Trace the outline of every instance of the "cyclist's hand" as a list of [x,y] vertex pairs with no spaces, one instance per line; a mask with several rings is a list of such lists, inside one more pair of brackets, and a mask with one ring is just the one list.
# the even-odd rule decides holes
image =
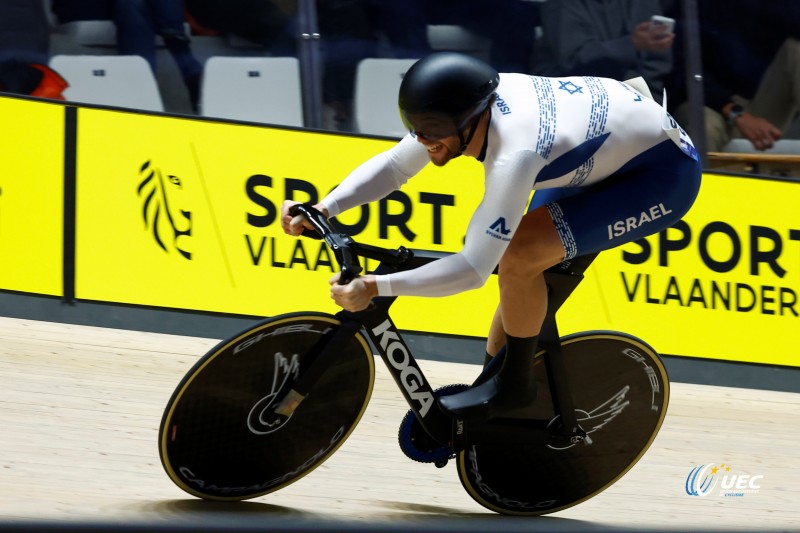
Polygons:
[[367,308],[374,297],[378,296],[377,289],[377,285],[373,276],[369,275],[356,278],[346,285],[342,285],[338,284],[340,273],[336,273],[329,281],[331,285],[331,298],[340,306],[348,311],[355,312],[363,310]]
[[[300,202],[289,200],[285,200],[282,206],[281,213],[281,225],[284,232],[289,235],[298,236],[302,234],[305,229],[314,230],[314,227],[301,215],[293,216],[289,214],[289,210],[292,206],[300,203]],[[314,207],[322,212],[328,218],[328,210],[318,204],[314,206]]]

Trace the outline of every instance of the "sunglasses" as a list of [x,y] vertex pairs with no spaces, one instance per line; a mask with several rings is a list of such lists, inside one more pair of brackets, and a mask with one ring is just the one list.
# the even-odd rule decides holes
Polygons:
[[433,114],[410,116],[402,112],[401,117],[404,124],[412,137],[430,142],[436,142],[448,137],[458,135],[459,129],[450,116]]
[[445,133],[440,133],[430,132],[430,130],[412,130],[414,129],[408,131],[413,138],[418,138],[426,141],[435,142],[447,137],[451,136],[455,134],[455,132]]

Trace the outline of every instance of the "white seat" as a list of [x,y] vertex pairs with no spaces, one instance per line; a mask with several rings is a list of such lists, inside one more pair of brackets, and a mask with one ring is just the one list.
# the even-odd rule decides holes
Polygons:
[[299,127],[303,127],[303,113],[299,61],[292,57],[211,57],[205,63],[201,94],[201,111],[203,116]]
[[131,108],[148,111],[163,112],[163,105],[155,77],[148,63],[141,56],[77,55],[56,55],[51,58],[50,66],[65,78],[69,86],[63,93],[68,101]]
[[356,131],[367,134],[395,137],[402,137],[408,133],[400,118],[398,110],[398,92],[403,77],[410,67],[415,63],[417,59],[380,59],[370,58],[360,61],[357,69],[354,100],[354,110]]

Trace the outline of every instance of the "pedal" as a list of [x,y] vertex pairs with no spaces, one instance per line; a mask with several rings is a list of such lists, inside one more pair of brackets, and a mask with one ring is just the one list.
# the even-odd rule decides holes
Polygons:
[[[399,445],[404,454],[414,461],[426,463],[433,463],[439,468],[446,466],[448,460],[455,457],[456,451],[453,447],[443,445],[429,436],[418,420],[413,411],[409,410],[403,419],[398,432]],[[451,394],[468,389],[466,384],[444,386],[434,391],[435,396]]]
[[433,463],[440,468],[446,465],[449,459],[453,458],[455,454],[452,449],[437,442],[430,437],[419,422],[416,416],[412,411],[408,411],[401,423],[398,433],[398,440],[401,449],[406,456],[415,461],[425,463]]

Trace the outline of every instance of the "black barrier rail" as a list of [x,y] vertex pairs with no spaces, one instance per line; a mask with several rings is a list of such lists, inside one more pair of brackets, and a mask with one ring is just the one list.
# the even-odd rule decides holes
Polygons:
[[63,298],[66,303],[75,303],[75,280],[76,268],[75,261],[77,201],[76,181],[77,177],[77,107],[67,106],[63,109],[65,114],[64,129],[64,193],[63,204],[64,212],[63,245]]

